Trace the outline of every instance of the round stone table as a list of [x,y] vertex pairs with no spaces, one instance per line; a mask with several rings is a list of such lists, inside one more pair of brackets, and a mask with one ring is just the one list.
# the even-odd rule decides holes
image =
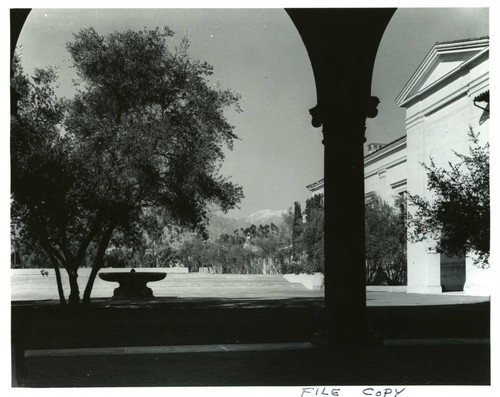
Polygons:
[[113,299],[143,299],[154,298],[153,293],[151,288],[147,287],[147,283],[164,279],[168,273],[164,272],[137,272],[133,269],[129,272],[103,272],[99,273],[99,277],[104,281],[115,282],[119,282],[119,287],[114,290]]

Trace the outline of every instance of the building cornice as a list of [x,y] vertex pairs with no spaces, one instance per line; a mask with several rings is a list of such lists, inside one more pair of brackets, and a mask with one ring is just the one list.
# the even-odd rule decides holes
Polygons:
[[407,183],[407,179],[405,178],[398,181],[391,183],[390,185],[393,190],[397,190],[402,188],[406,188]]
[[[489,53],[489,38],[480,38],[482,39],[455,42],[441,43],[437,43],[431,50],[412,76],[395,100],[396,104],[401,107],[404,107],[421,96],[453,77],[469,65]],[[435,66],[439,64],[441,58],[450,54],[458,54],[468,52],[474,52],[476,53],[456,67],[416,93],[412,95],[412,92],[429,76],[429,72],[432,71]]]
[[[400,164],[407,162],[407,158],[406,153],[399,158],[390,162],[390,163],[382,165],[376,169],[373,170],[369,172],[364,172],[364,177],[365,179],[381,173]],[[366,168],[367,164],[365,164]]]
[[439,101],[432,103],[428,106],[419,110],[419,111],[406,119],[406,128],[408,129],[422,121],[426,117],[459,99],[465,96],[474,97],[479,92],[483,92],[489,88],[489,72],[486,72],[476,78],[468,83],[459,87],[454,91],[450,93],[445,97],[441,98]]
[[406,135],[405,135],[391,142],[385,146],[372,153],[369,154],[364,157],[364,162],[365,166],[375,161],[377,161],[386,156],[396,151],[401,150],[402,146],[406,146]]
[[307,189],[311,191],[314,191],[319,189],[323,187],[324,185],[324,178],[321,179],[311,184],[306,186]]

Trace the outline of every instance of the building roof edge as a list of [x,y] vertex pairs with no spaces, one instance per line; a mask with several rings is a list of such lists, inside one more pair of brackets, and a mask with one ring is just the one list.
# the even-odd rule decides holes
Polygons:
[[390,146],[395,144],[404,139],[406,139],[407,135],[406,134],[392,141],[380,148],[375,151],[364,156],[364,159],[368,158],[377,153],[384,150],[384,149],[388,149]]

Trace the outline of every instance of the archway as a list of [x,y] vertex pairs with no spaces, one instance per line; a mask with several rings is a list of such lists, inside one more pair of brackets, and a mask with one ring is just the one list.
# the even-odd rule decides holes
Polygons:
[[[366,293],[365,288],[364,231],[363,147],[366,117],[376,117],[378,99],[371,96],[371,81],[373,66],[379,43],[386,26],[395,10],[391,9],[289,9],[286,10],[299,32],[309,55],[315,76],[317,95],[317,106],[310,110],[313,126],[322,128],[325,153],[325,278],[326,323],[317,341],[327,343],[366,343],[371,341],[365,322]],[[15,43],[30,10],[11,10],[11,41]],[[13,108],[15,110],[16,94],[11,92]]]

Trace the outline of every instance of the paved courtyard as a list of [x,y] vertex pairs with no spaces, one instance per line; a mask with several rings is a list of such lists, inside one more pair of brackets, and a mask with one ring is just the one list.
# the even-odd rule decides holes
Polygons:
[[384,345],[364,349],[344,347],[323,349],[309,343],[310,337],[321,323],[322,297],[294,297],[275,299],[245,298],[161,298],[147,302],[119,302],[102,299],[95,300],[93,308],[71,315],[61,313],[55,301],[17,302],[13,304],[13,333],[24,332],[24,362],[22,384],[28,387],[179,386],[290,386],[315,385],[488,385],[490,381],[489,298],[454,295],[418,295],[399,293],[369,292],[367,296],[367,317],[370,324],[384,336]]
[[311,344],[311,336],[321,327],[324,302],[322,291],[309,291],[300,285],[290,284],[277,277],[223,277],[222,282],[212,275],[173,275],[166,284],[155,289],[156,300],[122,301],[110,300],[112,285],[101,284],[91,307],[69,312],[59,306],[56,299],[42,299],[31,292],[31,300],[18,299],[24,292],[18,288],[12,303],[12,334],[17,354],[17,380],[20,386],[31,387],[176,386],[294,386],[319,385],[488,385],[490,381],[490,298],[454,294],[426,295],[395,292],[367,292],[367,322],[374,331],[383,337],[384,345],[367,348],[340,347],[327,349]]

